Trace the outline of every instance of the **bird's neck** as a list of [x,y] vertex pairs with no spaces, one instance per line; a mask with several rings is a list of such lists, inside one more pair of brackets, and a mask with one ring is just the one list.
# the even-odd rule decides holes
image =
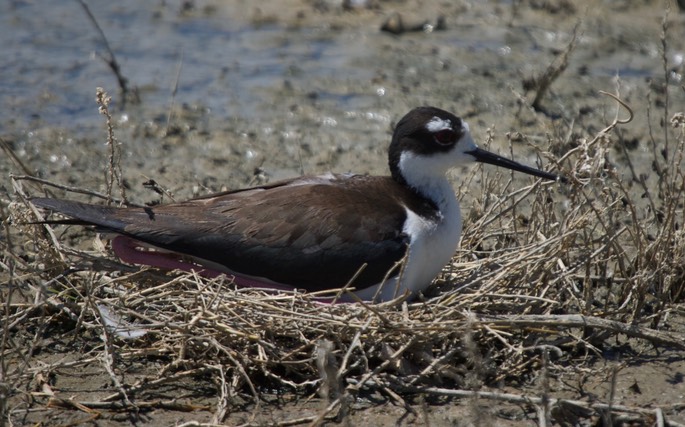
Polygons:
[[403,155],[395,167],[391,167],[392,175],[393,179],[400,184],[406,186],[421,197],[428,200],[433,204],[441,211],[449,210],[457,200],[453,189],[446,176],[446,172],[429,164],[423,164],[423,159],[417,161],[416,157]]

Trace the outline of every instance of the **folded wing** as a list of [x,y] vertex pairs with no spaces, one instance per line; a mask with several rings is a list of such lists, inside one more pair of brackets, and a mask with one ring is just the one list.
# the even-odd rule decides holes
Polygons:
[[[39,198],[31,200],[35,205],[59,212],[84,224],[94,225],[105,231],[122,234],[153,246],[217,263],[237,273],[270,279],[275,282],[313,291],[345,286],[365,263],[366,266],[352,285],[359,289],[374,285],[382,280],[390,268],[405,255],[408,237],[400,232],[407,211],[396,203],[396,186],[390,178],[357,176],[332,176],[326,179],[300,179],[178,203],[144,208],[120,208],[92,205],[63,200]],[[372,199],[362,188],[372,179],[379,180],[378,184],[387,185],[389,190]],[[327,278],[322,281],[322,270]],[[339,185],[343,179],[346,185]]]

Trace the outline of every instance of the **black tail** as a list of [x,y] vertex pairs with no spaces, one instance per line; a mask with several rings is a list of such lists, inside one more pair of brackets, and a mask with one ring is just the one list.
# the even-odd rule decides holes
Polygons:
[[37,207],[51,210],[62,214],[71,218],[70,220],[52,221],[47,221],[47,223],[60,224],[94,225],[112,231],[121,231],[125,228],[126,223],[117,217],[116,213],[119,208],[87,204],[79,202],[47,198],[34,198],[30,201]]

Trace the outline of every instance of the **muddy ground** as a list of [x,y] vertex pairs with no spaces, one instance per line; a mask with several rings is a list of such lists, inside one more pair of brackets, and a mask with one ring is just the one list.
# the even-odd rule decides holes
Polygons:
[[[616,117],[617,104],[598,91],[616,93],[634,110],[634,121],[620,128],[621,140],[629,145],[635,175],[652,174],[647,142],[661,135],[666,113],[684,110],[685,11],[661,1],[524,1],[512,2],[380,1],[272,0],[259,2],[210,0],[177,2],[91,2],[88,6],[106,36],[130,91],[125,96],[106,62],[107,50],[92,22],[78,2],[6,2],[1,7],[0,52],[5,59],[0,86],[0,135],[8,148],[0,159],[0,195],[4,209],[17,198],[9,175],[33,175],[62,185],[105,192],[108,156],[105,123],[94,100],[96,87],[104,87],[113,98],[110,107],[122,153],[121,164],[128,200],[139,204],[165,202],[297,175],[329,171],[386,174],[386,149],[394,122],[416,105],[435,105],[465,117],[477,142],[533,165],[539,160],[526,141],[546,151],[552,138],[569,142],[594,135]],[[191,406],[118,411],[48,405],[46,384],[64,400],[93,401],[112,393],[111,379],[85,341],[71,336],[67,326],[52,331],[29,356],[9,351],[33,340],[28,332],[4,331],[2,384],[5,388],[1,425],[173,425],[210,422],[216,410],[216,389],[184,379],[166,395]],[[685,425],[685,359],[681,350],[657,347],[641,341],[615,341],[613,350],[593,355],[585,376],[581,370],[554,383],[552,395],[557,398],[603,401],[645,409],[661,407],[672,425]],[[360,397],[343,425],[453,425],[510,426],[538,425],[540,418],[531,405],[416,395],[406,397],[410,410],[381,396]],[[318,414],[328,403],[314,392],[311,396],[287,395],[267,397],[260,405],[235,406],[221,423],[267,425]],[[490,385],[490,390],[503,393],[534,394],[540,385],[524,380]],[[141,357],[138,363],[122,368],[122,376],[147,376],[158,370],[154,357]],[[50,379],[25,381],[25,374],[57,362],[64,366]],[[560,69],[536,108],[532,108],[542,77],[550,66]],[[92,235],[73,229],[63,236],[66,244],[92,247]],[[671,332],[685,336],[682,303],[671,310]],[[595,413],[568,419],[567,425],[603,425],[603,418]],[[609,161],[629,175],[622,149],[607,153]],[[96,201],[95,197],[52,189],[52,195]],[[69,369],[67,361],[93,356],[93,363]],[[23,257],[29,246],[13,233],[16,253]],[[10,275],[4,262],[0,276],[6,298]],[[461,195],[464,211],[477,203],[467,191]],[[167,192],[161,195],[142,184],[152,179]],[[636,425],[655,425],[658,419],[640,415]],[[37,194],[33,186],[21,180],[24,190]],[[453,173],[456,188],[462,170]],[[385,23],[393,32],[380,30]]]

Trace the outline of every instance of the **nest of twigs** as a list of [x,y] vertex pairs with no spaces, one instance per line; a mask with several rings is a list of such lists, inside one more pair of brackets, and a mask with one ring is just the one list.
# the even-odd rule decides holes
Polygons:
[[[461,182],[461,194],[467,187],[481,189],[464,209],[467,213],[461,249],[428,295],[410,303],[401,299],[380,305],[354,304],[323,304],[312,295],[235,288],[227,277],[209,280],[189,274],[168,273],[122,265],[108,255],[106,244],[96,239],[96,250],[77,250],[55,236],[53,226],[29,224],[42,218],[25,199],[24,179],[16,179],[17,202],[9,208],[13,225],[22,234],[7,232],[1,259],[9,285],[4,291],[4,355],[17,363],[5,373],[14,375],[14,386],[44,389],[48,405],[73,407],[86,411],[157,408],[212,410],[214,423],[221,423],[230,411],[264,401],[270,395],[323,396],[329,404],[316,415],[291,422],[312,422],[345,417],[356,398],[377,394],[404,406],[416,395],[449,398],[475,396],[535,406],[553,417],[559,407],[571,405],[593,411],[604,409],[611,403],[553,400],[542,385],[537,396],[486,392],[490,385],[529,383],[579,369],[589,369],[611,338],[634,339],[660,346],[685,349],[684,336],[663,329],[667,316],[685,294],[685,237],[683,231],[685,120],[683,114],[675,114],[672,123],[671,155],[665,160],[654,151],[654,161],[663,166],[652,182],[622,179],[607,159],[618,120],[589,140],[581,140],[561,157],[550,155],[561,142],[553,140],[545,157],[558,165],[570,179],[568,186],[552,183],[510,186],[508,175],[475,171]],[[110,392],[95,399],[74,401],[49,391],[49,372],[94,364],[107,371],[111,379]],[[49,334],[69,337],[68,342],[82,349],[79,360],[58,360],[49,366],[27,363],[29,356]],[[127,365],[143,359],[157,365],[154,375],[123,375]],[[182,397],[164,398],[170,386],[192,380],[195,392]],[[639,408],[613,407],[613,411],[642,414]],[[209,389],[210,403],[197,397]]]

